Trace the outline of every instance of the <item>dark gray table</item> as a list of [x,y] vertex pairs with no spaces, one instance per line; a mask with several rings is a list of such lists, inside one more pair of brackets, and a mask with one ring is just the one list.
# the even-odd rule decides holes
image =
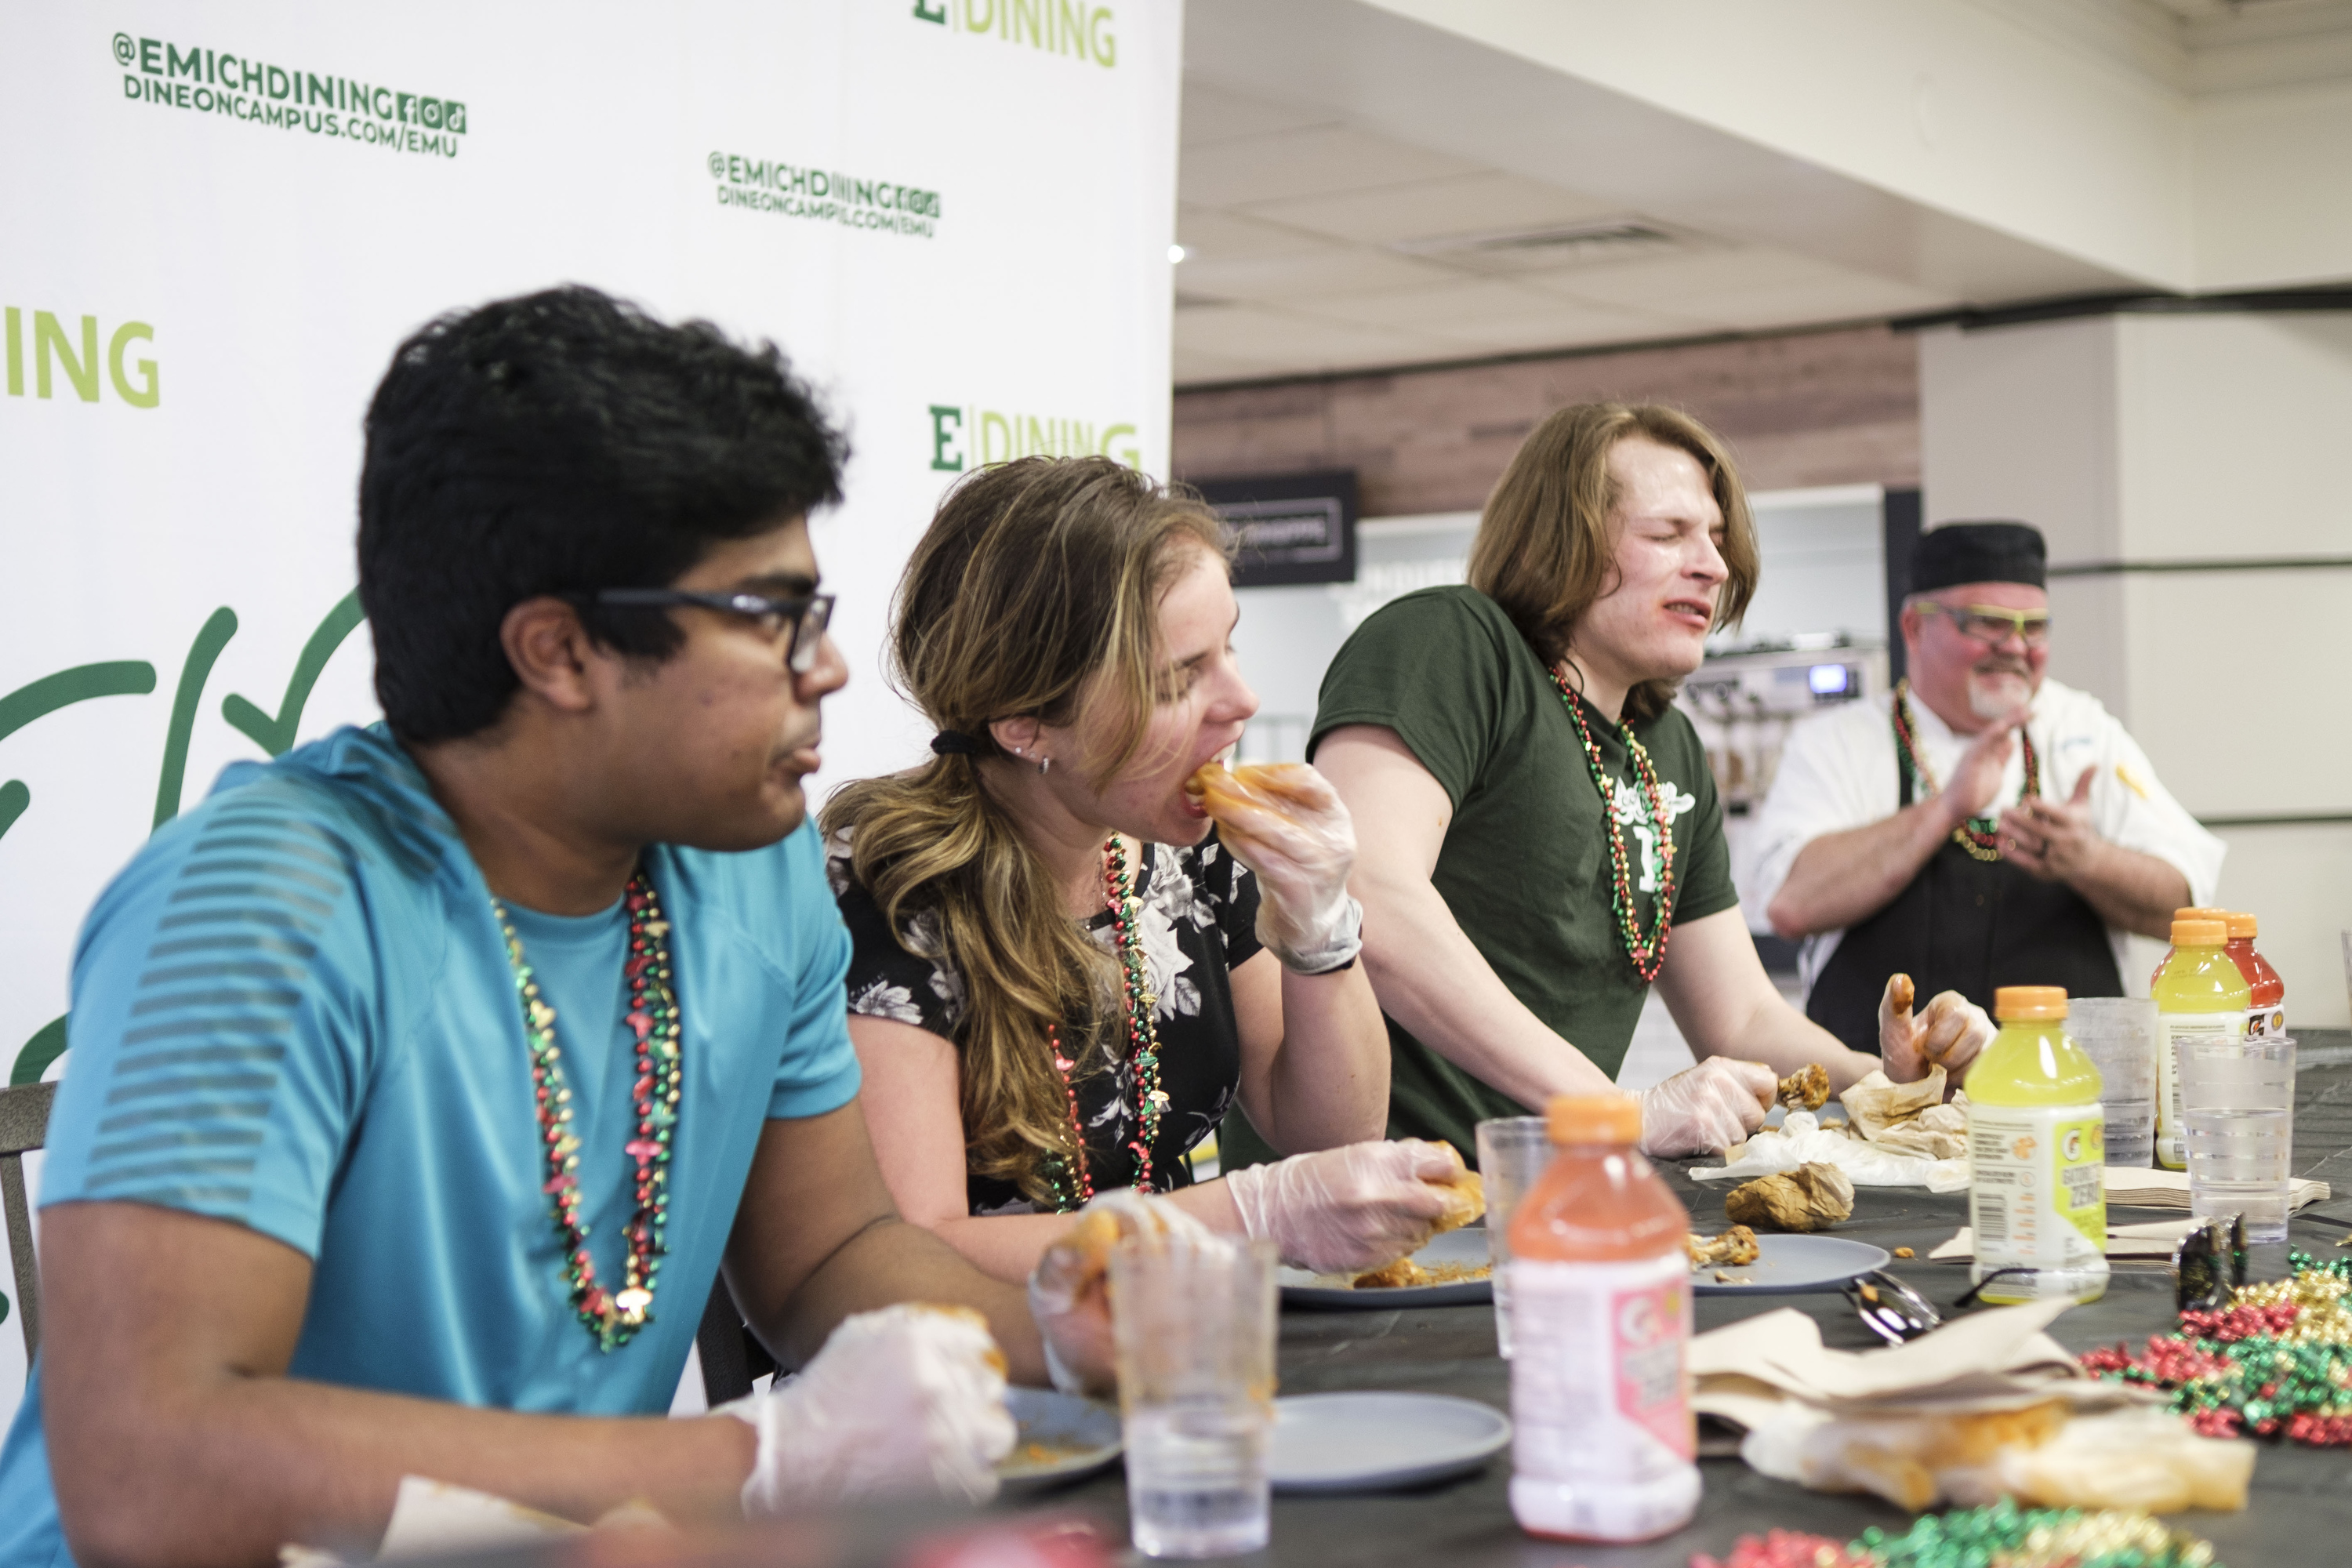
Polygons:
[[[1702,1460],[1706,1490],[1698,1518],[1676,1536],[1634,1548],[1596,1548],[1538,1542],[1519,1532],[1509,1512],[1507,1452],[1471,1479],[1410,1492],[1275,1499],[1271,1547],[1239,1562],[1272,1564],[1412,1564],[1412,1568],[1634,1564],[1683,1567],[1696,1552],[1723,1555],[1739,1534],[1780,1526],[1849,1539],[1872,1523],[1900,1531],[1911,1517],[1874,1498],[1813,1494],[1757,1475],[1735,1458]],[[1286,1312],[1282,1325],[1279,1375],[1285,1394],[1363,1389],[1429,1391],[1465,1395],[1508,1409],[1508,1367],[1496,1356],[1491,1309],[1484,1306],[1377,1312]],[[2177,1522],[2213,1542],[2222,1561],[2239,1568],[2352,1562],[2352,1454],[2266,1445],[2258,1458],[2250,1508],[2242,1514],[2183,1514]],[[2348,1058],[2308,1068],[2299,1076],[2295,1173],[2329,1181],[2336,1195],[2308,1213],[2352,1219],[2352,1032],[2297,1031],[2305,1048]],[[1967,1289],[1967,1266],[1927,1263],[1925,1254],[1966,1222],[1966,1195],[1863,1189],[1853,1218],[1836,1233],[1920,1254],[1893,1269],[1942,1307]],[[2105,1298],[2062,1315],[2051,1332],[2071,1350],[2145,1338],[2172,1326],[2171,1284],[2164,1265],[2117,1261]],[[1794,1306],[1820,1319],[1825,1343],[1853,1350],[1878,1347],[1838,1294],[1697,1299],[1697,1327],[1703,1331],[1770,1307]],[[1117,1470],[1039,1502],[1096,1514],[1125,1539],[1124,1486]],[[1660,1168],[1701,1220],[1719,1217],[1722,1189],[1693,1183],[1677,1164]],[[2325,1256],[2347,1231],[2302,1215],[2291,1226],[2293,1245]],[[2285,1273],[2285,1247],[2258,1250],[2253,1271],[2266,1279]],[[2116,1222],[2172,1217],[2149,1211],[2116,1210]]]

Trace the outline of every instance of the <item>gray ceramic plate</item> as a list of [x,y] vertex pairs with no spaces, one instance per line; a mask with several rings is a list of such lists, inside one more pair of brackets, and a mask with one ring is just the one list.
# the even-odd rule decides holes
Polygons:
[[996,1468],[1003,1489],[1010,1494],[1043,1490],[1095,1474],[1120,1458],[1123,1447],[1120,1415],[1115,1406],[1053,1391],[1012,1386],[1007,1391],[1007,1405],[1019,1427],[1013,1449]]
[[1432,1394],[1365,1392],[1300,1395],[1278,1399],[1269,1457],[1269,1479],[1276,1492],[1335,1492],[1404,1487],[1428,1483],[1475,1471],[1509,1443],[1512,1429],[1509,1418],[1491,1406],[1464,1398]]
[[[1885,1266],[1892,1260],[1886,1250],[1869,1244],[1832,1236],[1769,1234],[1758,1237],[1759,1255],[1756,1262],[1742,1266],[1711,1266],[1692,1271],[1693,1289],[1698,1294],[1816,1292],[1833,1289],[1845,1281]],[[1715,1275],[1719,1271],[1734,1277],[1728,1281],[1718,1281]]]
[[[1282,1301],[1286,1306],[1360,1310],[1491,1302],[1491,1282],[1486,1277],[1424,1287],[1357,1289],[1349,1284],[1349,1275],[1320,1275],[1286,1266],[1278,1270]],[[1425,1268],[1440,1265],[1487,1266],[1489,1260],[1486,1229],[1475,1226],[1442,1234],[1412,1257]]]

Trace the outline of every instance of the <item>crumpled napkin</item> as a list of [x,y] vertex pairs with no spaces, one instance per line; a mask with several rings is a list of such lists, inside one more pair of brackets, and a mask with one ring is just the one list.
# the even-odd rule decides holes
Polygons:
[[2252,1446],[2200,1438],[2179,1419],[2150,1407],[2164,1396],[2145,1387],[2090,1378],[2042,1329],[2071,1303],[2056,1300],[1979,1310],[1897,1348],[1855,1352],[1822,1347],[1815,1320],[1786,1308],[1696,1336],[1689,1347],[1696,1410],[1745,1428],[1740,1455],[1758,1472],[1821,1490],[1871,1491],[1915,1512],[1945,1499],[1971,1506],[2006,1496],[2050,1507],[2242,1508],[2254,1458]]
[[1746,1180],[1792,1170],[1808,1163],[1831,1163],[1857,1186],[1922,1186],[1937,1193],[1963,1191],[1969,1182],[1967,1159],[1938,1159],[1851,1136],[1844,1131],[1823,1127],[1812,1112],[1790,1110],[1780,1129],[1762,1131],[1726,1152],[1726,1165],[1691,1168],[1689,1174],[1699,1181]]
[[1945,1103],[1946,1070],[1937,1064],[1922,1079],[1910,1084],[1894,1084],[1881,1069],[1874,1069],[1839,1096],[1848,1113],[1849,1124],[1867,1141],[1888,1148],[1937,1160],[1957,1159],[1965,1156],[1967,1121],[1965,1095],[1956,1095],[1951,1103]]

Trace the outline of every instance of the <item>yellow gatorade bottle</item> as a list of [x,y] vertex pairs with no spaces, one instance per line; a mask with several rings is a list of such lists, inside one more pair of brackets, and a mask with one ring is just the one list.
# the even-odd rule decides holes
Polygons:
[[2228,927],[2224,917],[2195,918],[2184,911],[2176,914],[2171,929],[2172,952],[2154,980],[2151,993],[2158,1007],[2156,1162],[2165,1169],[2186,1169],[2185,1143],[2174,1038],[2183,1033],[2221,1033],[2242,1039],[2252,1003],[2252,985],[2227,949]]
[[2106,1287],[2103,1084],[2097,1066],[2064,1033],[2067,999],[2063,987],[2014,986],[1997,989],[1994,1010],[2001,1029],[1968,1072],[1970,1221],[1975,1249],[1971,1280],[1987,1302],[2013,1303],[2063,1296],[2084,1302],[2100,1298]]

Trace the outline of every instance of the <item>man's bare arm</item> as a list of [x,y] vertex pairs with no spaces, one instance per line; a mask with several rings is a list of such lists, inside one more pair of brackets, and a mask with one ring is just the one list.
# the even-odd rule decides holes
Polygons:
[[1039,1385],[1047,1381],[1040,1337],[1023,1288],[992,1279],[931,1232],[900,1219],[875,1160],[862,1109],[856,1101],[822,1116],[766,1121],[727,1251],[726,1273],[737,1302],[770,1349],[787,1366],[805,1364],[841,1319],[903,1300],[965,1305],[982,1311],[1009,1362],[1013,1380]]
[[1379,725],[1336,728],[1318,746],[1314,762],[1344,800],[1356,824],[1360,850],[1349,887],[1365,907],[1363,960],[1383,1010],[1431,1048],[1522,1104],[1543,1106],[1553,1094],[1611,1092],[1610,1078],[1542,1022],[1509,991],[1460,926],[1431,879],[1451,816],[1451,798],[1393,731]]
[[2028,711],[2022,707],[1974,737],[1942,791],[1879,822],[1815,838],[1801,850],[1766,913],[1775,931],[1787,940],[1847,928],[1884,909],[1907,886],[1955,828],[1984,810],[1996,795]]
[[1883,910],[1909,884],[1948,836],[1953,824],[1940,796],[1911,805],[1877,823],[1813,838],[1800,851],[1766,912],[1774,930],[1789,941],[1852,926]]
[[240,1225],[142,1204],[74,1202],[45,1210],[43,1230],[44,1413],[52,1476],[68,1545],[82,1568],[186,1568],[271,1562],[286,1542],[372,1548],[388,1521],[400,1477],[415,1473],[480,1489],[583,1522],[638,1497],[677,1520],[740,1516],[738,1492],[754,1459],[752,1429],[730,1418],[683,1421],[522,1415],[288,1379],[310,1292],[311,1263],[299,1252]]

